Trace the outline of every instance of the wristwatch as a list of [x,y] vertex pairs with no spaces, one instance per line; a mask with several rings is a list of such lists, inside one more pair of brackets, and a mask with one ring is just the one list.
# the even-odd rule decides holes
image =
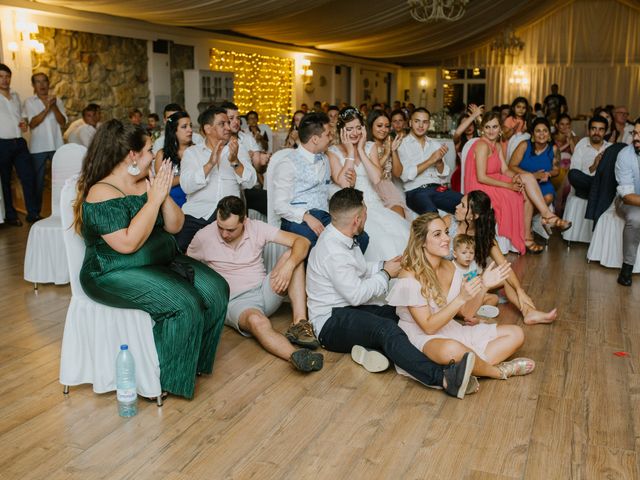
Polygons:
[[234,162],[236,163],[230,163],[230,164],[232,167],[234,169],[240,166],[240,163],[238,162]]

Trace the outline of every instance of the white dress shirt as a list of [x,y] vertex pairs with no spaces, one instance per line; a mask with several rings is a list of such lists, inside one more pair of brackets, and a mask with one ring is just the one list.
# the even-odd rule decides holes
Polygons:
[[258,145],[256,140],[254,136],[245,132],[241,130],[238,133],[238,138],[240,143],[245,146],[246,150],[250,152],[260,152],[264,150]]
[[[152,147],[152,152],[155,154],[160,150],[164,148],[165,135],[163,134],[154,141]],[[200,145],[204,143],[204,139],[198,132],[193,132],[192,137],[192,142],[196,145]]]
[[22,110],[19,96],[15,91],[10,91],[10,99],[7,99],[4,95],[0,94],[0,139],[14,139],[23,137],[19,125],[22,119]]
[[597,155],[605,150],[605,149],[612,144],[604,140],[599,149],[594,148],[591,143],[589,137],[584,137],[576,145],[571,158],[570,168],[579,170],[588,175],[593,176],[595,172],[590,172],[589,168],[593,163]]
[[366,304],[381,304],[380,298],[388,292],[389,282],[387,274],[382,272],[383,262],[366,262],[359,247],[353,245],[353,240],[330,224],[319,237],[316,246],[310,251],[306,274],[306,287],[309,318],[318,336],[329,317],[334,307],[356,306]]
[[246,189],[254,186],[257,180],[256,171],[252,165],[247,150],[239,144],[238,159],[244,167],[242,176],[237,175],[229,161],[229,149],[228,144],[224,147],[217,164],[210,171],[206,178],[204,172],[204,165],[209,161],[212,151],[204,144],[194,145],[186,149],[181,160],[180,177],[180,186],[187,195],[187,199],[182,208],[185,214],[198,218],[208,219],[214,212],[220,199],[228,195],[241,196],[240,188]]
[[[296,170],[292,156],[296,151],[294,151],[288,157],[281,160],[276,166],[275,170],[266,173],[273,176],[273,192],[268,193],[273,196],[274,213],[280,217],[295,223],[303,223],[303,217],[307,210],[305,206],[297,206],[289,204],[294,199],[295,190]],[[326,171],[329,167],[328,159],[324,153],[324,162],[314,162],[315,155],[307,150],[302,145],[296,150],[300,156],[315,167],[317,178],[321,179],[325,177]]]
[[[49,152],[57,150],[63,143],[61,128],[53,111],[49,111],[43,121],[37,126],[31,129],[31,135],[29,149],[31,153]],[[24,112],[29,122],[36,116],[45,110],[46,106],[38,96],[34,95],[26,99],[24,103]],[[67,119],[63,103],[58,97],[56,103],[57,107],[64,117],[66,122]]]
[[438,171],[435,165],[431,166],[418,175],[417,166],[426,160],[441,147],[441,144],[426,137],[425,138],[424,148],[420,143],[417,137],[411,133],[403,139],[398,151],[398,155],[403,168],[401,178],[404,183],[404,191],[410,191],[427,184],[444,184],[450,172],[449,166],[445,163],[442,172]]

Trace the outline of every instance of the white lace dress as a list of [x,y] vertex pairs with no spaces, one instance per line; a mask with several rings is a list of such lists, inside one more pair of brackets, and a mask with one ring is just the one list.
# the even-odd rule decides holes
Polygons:
[[[365,226],[365,230],[371,239],[364,256],[367,261],[377,261],[386,260],[402,254],[408,242],[409,236],[410,223],[399,215],[386,207],[375,190],[368,176],[364,165],[361,163],[355,166],[356,176],[355,188],[362,191],[367,209],[367,218]],[[333,146],[328,149],[339,159],[341,166],[345,163],[344,155],[338,146]]]

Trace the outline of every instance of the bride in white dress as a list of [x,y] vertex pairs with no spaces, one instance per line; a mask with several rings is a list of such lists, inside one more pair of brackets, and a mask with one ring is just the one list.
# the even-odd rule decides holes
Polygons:
[[410,223],[399,215],[385,206],[373,187],[382,180],[382,172],[379,165],[371,161],[365,152],[366,134],[363,117],[358,110],[352,107],[346,107],[340,111],[337,126],[340,143],[329,148],[328,155],[330,163],[332,180],[339,188],[352,187],[362,191],[367,209],[367,217],[365,229],[370,238],[369,245],[365,253],[365,260],[370,261],[377,261],[388,260],[402,254],[407,244],[409,236]]

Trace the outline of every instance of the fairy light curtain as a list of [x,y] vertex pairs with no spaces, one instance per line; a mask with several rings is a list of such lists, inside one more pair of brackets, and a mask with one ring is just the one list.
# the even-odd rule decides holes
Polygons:
[[282,127],[283,118],[288,119],[291,115],[293,83],[294,79],[294,60],[289,58],[252,54],[221,50],[212,47],[210,51],[210,69],[234,73],[234,102],[238,107],[241,115],[253,110],[259,113],[260,123],[264,123],[274,128]]

